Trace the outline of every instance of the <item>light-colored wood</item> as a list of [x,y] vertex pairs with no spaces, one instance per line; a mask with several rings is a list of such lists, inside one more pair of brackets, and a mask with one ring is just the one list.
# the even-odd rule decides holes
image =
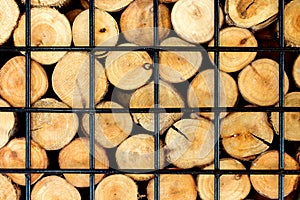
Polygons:
[[179,0],[159,0],[159,2],[164,3],[174,3],[178,1]]
[[295,61],[293,66],[293,70],[292,73],[295,83],[298,88],[300,88],[300,54]]
[[[272,199],[278,199],[278,187],[279,189],[278,180],[278,175],[274,174],[268,175],[258,175],[250,174],[250,178],[252,185],[257,192],[263,196]],[[250,170],[278,170],[279,162],[279,151],[274,150],[263,153],[257,159],[253,161]],[[284,196],[286,196],[296,189],[298,183],[299,175],[284,175]],[[286,153],[284,153],[284,170],[299,170],[299,164],[290,156]]]
[[[184,108],[184,103],[179,93],[170,85],[162,81],[159,81],[159,98],[160,108]],[[154,82],[152,82],[136,90],[132,95],[130,101],[130,108],[154,108]],[[133,118],[134,122],[141,125],[145,129],[150,131],[154,131],[154,113],[132,113]],[[161,134],[175,122],[179,120],[182,117],[183,113],[169,113],[160,113],[160,132]]]
[[[74,107],[85,108],[89,106],[89,92],[90,80],[89,76],[90,72],[89,55],[87,52],[68,52],[56,65],[53,72],[52,77],[52,86],[54,91],[60,99],[70,107]],[[95,103],[98,103],[103,97],[106,93],[108,88],[108,84],[104,69],[102,65],[99,61],[95,59],[95,63],[94,68],[95,71],[94,76],[95,89],[94,96]]]
[[95,191],[95,200],[106,200],[104,199],[113,200],[118,200],[122,199],[131,200],[138,200],[138,187],[136,183],[129,177],[125,175],[119,174],[115,174],[106,177],[100,182]]
[[[46,46],[49,47],[66,46],[70,46],[72,41],[72,36],[71,27],[69,22],[65,15],[54,9],[45,7],[46,8],[40,7],[41,8],[35,7],[37,8],[32,8],[30,12],[31,16],[31,46],[38,47]],[[63,57],[66,53],[66,51],[32,51],[31,54],[31,58],[42,64],[47,65],[54,64]],[[20,19],[17,28],[15,29],[13,37],[15,46],[25,46],[26,42],[26,25],[26,18],[24,13]],[[26,52],[21,52],[24,54]]]
[[3,200],[19,200],[21,195],[21,192],[19,188],[14,184],[13,184],[9,178],[1,174],[0,175],[0,199]]
[[[286,140],[295,141],[300,141],[300,133],[299,135],[300,127],[300,112],[284,112],[284,137]],[[300,92],[293,92],[286,94],[284,100],[284,107],[300,107]],[[279,113],[277,112],[272,112],[271,115],[271,121],[273,125],[275,132],[275,133],[279,134]],[[279,107],[279,104],[275,105]]]
[[[30,2],[32,6],[40,7],[44,7],[48,6],[48,7],[52,6],[61,7],[69,4],[71,0],[31,0]],[[26,0],[22,0],[22,4],[23,2],[25,5]]]
[[[95,7],[99,9],[104,10],[108,12],[116,12],[120,11],[130,4],[133,0],[95,0],[94,3],[95,3]],[[88,9],[89,7],[89,0],[80,0],[82,5],[85,9]]]
[[[25,67],[26,61],[25,56],[16,56],[7,61],[4,65],[0,70],[0,94],[8,103],[14,107],[25,107],[25,103],[26,79],[25,80],[26,75],[26,71]],[[48,80],[47,75],[45,71],[41,65],[33,60],[31,60],[31,104],[35,102],[43,96],[46,92],[48,88]]]
[[226,20],[228,24],[233,25],[244,28],[250,28],[253,30],[259,30],[264,28],[273,22],[277,19],[278,7],[278,1],[270,0],[226,0],[225,4],[225,8]]
[[166,157],[167,161],[178,167],[183,169],[206,165],[213,162],[214,156],[214,131],[213,125],[210,121],[203,118],[198,119],[183,119],[173,124],[169,129],[166,135],[165,141],[166,145],[165,147],[166,151]]
[[81,9],[75,9],[71,10],[66,13],[66,17],[67,17],[71,25],[72,25],[75,19],[83,10]]
[[[26,143],[25,138],[15,138],[0,150],[0,168],[8,169],[13,168],[25,169],[26,159]],[[33,141],[31,141],[30,150],[31,155],[30,156],[31,164],[30,169],[46,169],[48,166],[48,160],[47,156],[46,151]],[[20,185],[25,186],[25,174],[12,173],[8,173],[7,176],[14,182]],[[41,173],[37,174],[33,173],[35,174],[31,174],[31,184],[34,184],[43,174]]]
[[[214,107],[214,97],[215,93],[214,86],[214,69],[209,69],[201,72],[193,79],[189,87],[188,92],[188,105],[191,107]],[[236,104],[238,95],[238,88],[236,83],[234,79],[228,74],[220,71],[220,80],[219,84],[220,86],[219,92],[220,90],[219,97],[219,106],[224,107],[232,107]],[[210,119],[214,119],[214,113],[200,112],[196,114]],[[228,112],[223,112],[219,114],[221,118],[226,116]]]
[[[129,113],[95,113],[95,141],[105,148],[112,148],[117,146],[130,135],[133,127],[133,122],[131,117]],[[125,109],[117,103],[110,101],[105,101],[107,102],[102,102],[95,107],[98,108],[112,108]],[[90,135],[89,122],[90,119],[88,114],[85,114],[82,119],[82,124],[85,134]]]
[[[192,43],[204,43],[209,41],[213,38],[214,34],[214,2],[210,0],[181,0],[176,2],[172,10],[171,15],[171,19],[173,27],[176,33],[182,38]],[[219,23],[220,27],[222,26],[224,19],[223,12],[220,7],[220,16]]]
[[12,32],[17,24],[18,19],[20,14],[20,11],[18,6],[15,0],[3,0],[5,1],[1,1],[0,14],[0,28],[1,26],[0,33],[0,45],[1,45],[7,41],[11,35]]
[[[90,152],[89,139],[84,137],[80,137],[82,138],[77,138],[67,145],[59,152],[59,156],[58,161],[61,169],[90,169]],[[64,176],[68,182],[77,187],[89,187],[90,183],[90,174],[74,174],[64,173]],[[109,161],[105,151],[102,147],[95,145],[95,153],[94,155],[95,169],[109,169]],[[95,174],[95,185],[102,180],[104,174]]]
[[[153,45],[154,39],[154,28],[153,19],[154,15],[153,8],[153,0],[134,0],[125,10],[122,14],[120,20],[120,25],[122,33],[127,41],[134,43],[138,45]],[[167,6],[163,4],[159,4],[158,9],[158,29],[157,27],[159,41],[161,41],[169,35],[171,27],[170,12]]]
[[284,35],[287,45],[292,46],[300,47],[300,15],[299,11],[300,7],[300,1],[298,0],[294,0],[285,5],[284,16]]
[[31,200],[81,200],[81,197],[79,191],[73,186],[64,179],[60,177],[55,175],[51,175],[43,178],[35,184],[31,193]]
[[[95,46],[115,46],[118,40],[119,30],[117,22],[115,20],[110,14],[103,10],[97,9],[96,8],[94,12],[95,18],[94,22],[95,24],[94,28],[95,34]],[[75,19],[73,23],[72,29],[73,41],[75,46],[89,46],[90,37],[89,24],[89,9],[87,9],[80,13]]]
[[[239,73],[238,80],[238,86],[241,94],[245,100],[251,103],[261,106],[270,106],[276,104],[279,100],[279,67],[278,63],[273,60],[267,58],[263,58],[254,61],[247,66]],[[286,73],[284,73],[284,93],[287,93],[289,86],[289,82]]]
[[[108,54],[105,63],[105,68],[107,77],[110,82],[115,86],[121,89],[126,90],[133,90],[138,88],[144,85],[148,82],[152,75],[153,71],[151,67],[153,63],[152,59],[146,51],[113,51]],[[135,44],[126,43],[119,46],[136,46]]]
[[[258,45],[257,41],[253,34],[247,29],[235,27],[229,27],[222,29],[220,32],[220,37],[219,42],[220,40],[220,46],[233,47],[257,47]],[[257,52],[220,52],[220,57],[219,55],[220,63],[220,70],[224,71],[225,72],[235,72],[240,70],[246,66],[251,62],[253,61],[256,56]],[[214,61],[214,52],[208,52],[208,53],[212,61],[213,63]],[[212,40],[209,44],[209,46],[214,46],[214,40]]]
[[[159,51],[159,74],[162,79],[168,82],[177,83],[185,81],[193,76],[199,69],[203,60],[201,52],[177,51],[171,52],[173,51]],[[179,38],[175,37],[170,37],[161,42],[160,46],[174,46],[191,47],[195,47],[195,45],[189,43]]]
[[[250,183],[249,176],[245,174],[233,174],[227,175],[221,175],[220,180],[220,200],[230,200],[245,199],[249,193],[251,189],[251,185]],[[199,194],[200,198],[204,200],[214,200],[214,175],[201,175],[203,174],[197,176],[197,187]],[[230,158],[224,158],[220,160],[220,170],[246,170],[242,163],[237,160]],[[214,163],[204,168],[204,170],[214,170]]]
[[[32,139],[40,145],[47,150],[57,150],[62,148],[66,145],[72,140],[76,133],[79,125],[79,121],[78,117],[76,113],[44,113],[32,112],[31,115],[31,135]],[[38,101],[31,107],[36,108],[68,108],[67,105],[54,99],[50,98],[46,98]]]
[[[222,120],[220,130],[220,134],[222,141],[223,146],[226,152],[233,157],[242,160],[247,160],[255,158],[255,156],[267,150],[269,147],[265,142],[271,144],[273,139],[273,131],[268,121],[267,113],[259,112],[236,112],[228,115]],[[251,109],[251,107],[248,108]]]
[[[15,114],[12,112],[0,112],[0,120],[1,124],[0,129],[0,148],[2,148],[9,140],[12,137],[16,130],[17,119]],[[0,107],[10,107],[10,105],[5,101],[1,99],[0,100]]]
[[[150,172],[154,170],[154,155],[155,151],[154,146],[154,138],[152,135],[142,134],[138,134],[128,138],[121,143],[117,148],[115,156],[117,164],[120,170],[126,172],[126,169],[140,169],[146,172]],[[151,179],[153,176],[153,174],[127,174],[135,180],[140,181],[145,181]],[[162,148],[162,142],[160,148],[160,167],[163,168],[164,166],[164,152]]]
[[[196,200],[197,194],[196,185],[192,175],[184,174],[169,174],[164,174],[160,175],[160,200],[169,200],[173,199],[188,200]],[[154,184],[154,179],[153,179],[148,183],[147,190],[147,196],[148,200],[154,200],[154,191],[155,193]]]

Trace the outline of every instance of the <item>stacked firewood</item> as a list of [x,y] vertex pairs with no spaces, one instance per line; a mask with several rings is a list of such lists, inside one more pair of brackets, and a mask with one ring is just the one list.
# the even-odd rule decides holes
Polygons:
[[[284,154],[284,170],[299,170],[300,112],[284,112],[284,126],[281,134],[279,111],[267,112],[269,108],[279,107],[280,88],[284,94],[284,107],[300,108],[300,0],[286,0],[284,7],[284,33],[285,47],[294,47],[293,51],[280,53],[271,49],[279,46],[279,2],[272,0],[223,0],[217,8],[213,0],[159,0],[156,16],[152,0],[94,0],[94,25],[91,30],[89,0],[31,0],[30,25],[26,23],[25,0],[2,0],[0,8],[0,50],[3,46],[0,63],[0,169],[26,169],[26,153],[25,120],[23,112],[3,112],[1,108],[13,107],[26,108],[26,64],[30,64],[30,108],[71,109],[116,109],[124,112],[98,113],[94,115],[94,128],[90,127],[90,113],[68,112],[30,112],[30,168],[42,170],[30,175],[31,199],[37,200],[44,199],[90,199],[84,190],[90,186],[90,174],[67,173],[55,174],[43,173],[43,169],[90,169],[90,135],[95,135],[94,158],[95,169],[119,169],[119,174],[95,174],[95,199],[122,199],[126,200],[155,199],[154,174],[149,173],[155,169],[155,141],[154,132],[159,126],[160,152],[159,168],[170,170],[193,169],[201,171],[214,170],[215,140],[220,139],[220,170],[242,170],[241,174],[220,174],[220,199],[278,199],[279,180],[277,174],[251,174],[252,170],[279,170],[280,135],[283,134],[286,150]],[[196,174],[160,174],[160,200],[178,199],[183,200],[214,199],[214,175],[202,173]],[[7,200],[23,199],[26,185],[26,175],[11,171],[0,175],[0,199]],[[299,174],[284,175],[283,195],[291,199],[296,198]],[[219,107],[239,107],[241,111],[216,113],[196,108],[214,108],[217,97]],[[60,50],[30,50],[31,59],[28,63],[26,57],[28,41],[32,47],[68,47]],[[174,47],[175,49],[159,51],[157,64],[150,47],[159,42],[160,48]],[[220,47],[250,47],[241,52],[227,51],[213,52]],[[134,109],[153,109],[159,106],[158,126],[154,126],[156,118],[154,112],[135,112]],[[95,47],[116,47],[124,50],[104,51],[106,49],[83,51],[78,48]],[[280,61],[284,61],[284,73],[280,74]],[[220,121],[219,131],[214,128],[215,119]],[[182,112],[163,111],[172,108],[182,109]],[[253,110],[257,107],[266,107],[266,112]],[[253,51],[256,47],[269,49],[267,51]],[[186,108],[195,108],[196,113],[186,112]],[[218,41],[215,41],[215,29],[219,30]],[[137,169],[141,173],[129,173],[129,169]],[[155,105],[154,98],[159,98],[159,105]],[[158,22],[154,29],[154,17]],[[216,139],[216,130],[221,134]]]

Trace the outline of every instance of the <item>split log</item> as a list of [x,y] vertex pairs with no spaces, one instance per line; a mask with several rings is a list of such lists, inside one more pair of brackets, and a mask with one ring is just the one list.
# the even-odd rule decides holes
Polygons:
[[[220,135],[222,139],[222,143],[225,150],[228,154],[235,158],[243,160],[247,160],[254,159],[256,155],[260,154],[268,149],[273,139],[273,131],[268,121],[267,113],[259,112],[236,112],[230,114],[223,119],[221,123],[220,131]],[[251,109],[251,107],[248,108]]]
[[9,178],[1,174],[0,175],[0,186],[1,190],[0,197],[1,200],[19,200],[21,195],[21,192],[19,188],[14,184],[13,184]]
[[[31,135],[32,139],[40,145],[47,150],[57,150],[62,148],[66,145],[72,140],[76,133],[78,129],[79,123],[78,117],[77,117],[76,113],[40,113],[31,113]],[[46,98],[40,100],[33,104],[33,108],[68,108],[67,105],[54,99],[50,98]]]
[[[25,153],[26,151],[26,143],[25,138],[16,138],[12,140],[5,146],[0,150],[0,168],[8,169],[13,168],[25,169],[26,159]],[[31,141],[30,150],[31,148],[31,153],[30,157],[31,161],[30,169],[46,169],[48,166],[48,160],[47,156],[46,151],[33,141]],[[26,179],[24,174],[12,173],[8,173],[7,176],[14,182],[20,185],[25,186]],[[31,174],[31,184],[33,184],[44,174],[38,173],[40,174]]]
[[300,54],[295,61],[293,66],[293,70],[292,72],[295,83],[298,88],[300,88]]
[[[113,51],[108,54],[105,63],[105,68],[107,77],[110,82],[115,86],[121,89],[126,90],[133,90],[138,88],[144,85],[148,82],[152,75],[152,71],[153,71],[151,67],[153,63],[152,59],[146,51],[128,51],[130,52],[124,51]],[[135,44],[126,43],[119,46],[136,46]]]
[[[159,51],[159,74],[162,79],[168,82],[177,83],[185,81],[193,76],[199,69],[203,60],[201,52],[194,52],[182,51],[184,52],[176,51]],[[195,46],[179,38],[174,37],[170,37],[161,42],[160,46],[176,46],[191,47],[195,47]]]
[[[30,2],[32,6],[40,7],[44,7],[49,6],[47,7],[53,6],[60,7],[65,6],[69,4],[71,0],[31,0]],[[22,0],[22,4],[23,2],[25,5],[26,0]]]
[[[120,11],[130,4],[133,0],[120,0],[116,1],[106,0],[96,0],[95,2],[94,0],[95,6],[96,8],[107,11],[108,12],[116,12]],[[88,9],[89,7],[89,0],[80,0],[82,5],[85,9]]]
[[[90,73],[90,69],[89,54],[86,52],[68,52],[56,65],[53,72],[52,77],[52,86],[54,91],[61,100],[69,106],[73,108],[75,107],[84,108],[89,107],[89,97],[90,79],[89,77]],[[95,104],[99,102],[103,97],[107,91],[108,87],[108,84],[104,69],[102,65],[99,61],[95,59],[95,63],[94,68],[95,72],[94,75],[95,85],[95,89],[94,96]]]
[[[257,192],[263,196],[272,199],[278,199],[278,175],[274,174],[268,175],[258,175],[250,174],[250,178],[252,185]],[[275,150],[271,150],[262,154],[253,161],[250,170],[278,170],[279,162],[279,152]],[[284,196],[286,196],[296,189],[298,183],[299,175],[284,175]],[[286,153],[284,153],[284,170],[299,170],[299,164],[290,156]]]
[[[25,76],[26,78],[26,68],[25,70],[26,61],[25,56],[16,56],[7,61],[4,66],[0,70],[0,95],[8,102],[15,107],[25,107],[25,99],[26,81]],[[46,72],[40,64],[32,60],[31,61],[31,104],[35,102],[43,96],[46,92],[48,88],[48,80]]]
[[[186,174],[171,174],[163,174],[161,175],[160,176],[160,200],[180,199],[181,200],[196,200],[197,194],[196,185],[192,175]],[[159,191],[155,191],[154,186],[154,179],[153,179],[148,183],[147,190],[147,196],[148,200],[154,200],[154,193]]]
[[292,0],[294,1],[290,1],[286,6],[285,4],[284,15],[284,35],[286,42],[287,45],[289,46],[293,46],[300,47],[300,13],[298,12],[300,8],[300,1],[298,0]]
[[[228,200],[245,199],[249,193],[251,189],[251,185],[250,183],[249,176],[245,174],[224,174],[220,176],[220,200]],[[200,198],[206,200],[214,200],[214,175],[201,175],[203,174],[197,176],[197,186]],[[220,170],[246,170],[242,163],[237,160],[230,158],[225,158],[220,160]],[[214,163],[202,169],[207,170],[214,170]]]
[[[160,108],[184,108],[184,103],[179,93],[170,85],[160,80],[159,85],[159,98]],[[130,101],[130,108],[150,108],[148,109],[154,108],[154,82],[152,82],[136,90],[132,95]],[[134,122],[141,125],[145,129],[150,131],[154,131],[154,113],[132,113],[133,118]],[[183,115],[183,113],[160,113],[159,117],[160,125],[160,133],[162,134],[166,130],[175,122],[180,119]]]
[[[118,40],[119,30],[118,25],[114,18],[108,13],[105,11],[99,9],[95,9],[94,13],[95,17],[94,23],[95,41],[95,46],[114,46],[116,45]],[[73,23],[72,29],[73,41],[75,46],[89,46],[90,39],[89,22],[89,9],[87,9],[80,13],[75,19]]]
[[[214,107],[214,98],[215,94],[214,85],[214,69],[209,69],[199,73],[192,81],[189,87],[188,92],[188,103],[190,107]],[[220,80],[219,84],[220,88],[219,99],[219,106],[224,107],[232,107],[236,104],[238,95],[238,88],[236,83],[234,79],[228,74],[220,71]],[[198,114],[202,116],[210,119],[214,119],[214,113],[203,112],[199,112]],[[228,112],[223,112],[219,114],[221,118],[226,116]]]
[[75,19],[83,10],[81,9],[73,9],[75,10],[71,10],[66,13],[66,17],[67,17],[71,25],[72,25]]
[[6,0],[1,3],[0,12],[0,28],[1,26],[0,33],[0,45],[1,45],[7,41],[10,37],[12,32],[16,26],[20,13],[19,7],[15,1],[16,0]]
[[73,186],[64,179],[58,176],[52,175],[43,178],[35,184],[31,193],[31,200],[52,200],[56,199],[71,200],[81,200],[81,197],[79,191]]
[[[95,113],[95,139],[97,143],[106,148],[112,148],[117,146],[130,135],[133,127],[133,122],[131,117],[129,113]],[[115,108],[124,109],[122,106],[114,102],[109,101],[105,102],[102,102],[95,107],[97,108]],[[85,114],[82,119],[82,124],[85,134],[90,135],[89,122],[89,115]]]
[[[1,124],[0,129],[0,148],[2,148],[9,140],[14,134],[16,131],[17,120],[16,115],[12,112],[0,112],[0,120]],[[5,101],[1,99],[0,100],[0,107],[10,107],[10,105]]]
[[[278,63],[270,59],[265,58],[259,59],[254,61],[243,69],[239,74],[238,79],[238,86],[241,94],[245,100],[251,103],[261,106],[270,106],[276,104],[279,100],[279,67]],[[289,86],[289,82],[286,73],[284,73],[284,93],[286,94],[288,90]]]
[[[70,46],[72,41],[72,36],[71,27],[69,22],[65,15],[54,9],[46,7],[44,9],[43,7],[37,8],[31,8],[31,46],[36,47],[40,47],[45,46],[49,47],[66,46]],[[31,58],[42,64],[48,65],[56,63],[59,60],[66,54],[66,51],[32,51],[31,54]],[[26,18],[24,13],[20,19],[17,27],[14,32],[13,39],[14,37],[14,43],[16,47],[25,46],[26,42],[26,25]],[[26,52],[21,52],[24,54]]]
[[198,119],[183,119],[173,124],[169,129],[166,135],[165,141],[166,145],[165,147],[166,151],[166,157],[167,161],[178,167],[183,169],[206,165],[213,162],[214,156],[214,131],[213,124],[209,121],[203,118]]
[[[71,142],[60,151],[58,160],[60,169],[90,169],[90,153],[89,138],[77,138]],[[89,187],[90,183],[90,174],[74,174],[64,173],[64,177],[65,177],[67,181],[76,187]],[[95,169],[109,169],[109,161],[105,151],[102,147],[95,145],[95,153],[94,155]],[[105,174],[95,174],[95,184],[101,181],[104,175]]]
[[[209,41],[213,38],[214,34],[214,2],[210,0],[181,0],[176,2],[172,10],[171,15],[171,19],[173,27],[176,33],[182,38],[192,43],[204,43]],[[223,12],[221,8],[219,8],[220,12],[219,27],[221,27],[223,23],[224,19]]]
[[[120,19],[120,23],[121,31],[127,41],[134,43],[138,45],[154,45],[154,28],[153,19],[154,15],[153,8],[153,0],[135,0],[128,6],[122,14]],[[171,27],[170,12],[167,6],[163,4],[159,4],[158,12],[158,37],[160,42],[169,35]]]
[[[300,128],[300,112],[284,112],[284,137],[286,140],[295,141],[300,141],[300,136],[299,132]],[[284,99],[284,107],[300,107],[300,92],[293,92],[286,94],[286,95]],[[279,134],[279,112],[272,112],[271,115],[271,121],[273,125],[275,132],[275,133]],[[278,104],[275,106],[279,106]]]
[[[229,27],[222,29],[220,32],[220,46],[233,47],[257,47],[258,45],[257,41],[254,36],[249,30],[241,28],[235,27]],[[257,52],[220,52],[219,58],[220,60],[220,70],[221,70],[225,72],[235,72],[240,70],[245,67],[251,62],[253,61],[256,56]],[[214,61],[214,52],[208,52],[209,55],[212,61],[213,63]],[[214,40],[212,40],[209,44],[209,46],[214,46]]]
[[244,28],[250,28],[255,31],[262,29],[269,25],[277,19],[278,7],[278,1],[270,0],[226,0],[225,4],[225,8],[224,8],[226,16],[226,20],[229,25],[233,25]]
[[[140,169],[146,172],[150,172],[155,170],[154,165],[155,161],[154,158],[155,149],[154,148],[154,138],[152,135],[142,134],[138,134],[128,138],[121,143],[117,148],[116,153],[116,160],[119,170],[126,172],[126,169]],[[153,176],[153,174],[127,174],[135,180],[140,181],[145,181],[151,179]],[[163,168],[164,166],[164,152],[162,148],[162,144],[161,142],[160,151],[160,167]]]
[[137,200],[138,198],[138,187],[134,181],[129,177],[125,175],[119,174],[115,174],[106,177],[100,182],[95,191],[95,200],[102,200],[106,199],[113,200],[121,199],[132,200]]

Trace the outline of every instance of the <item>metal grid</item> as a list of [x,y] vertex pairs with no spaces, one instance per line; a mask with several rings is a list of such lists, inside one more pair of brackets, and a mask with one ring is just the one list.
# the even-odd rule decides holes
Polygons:
[[[153,112],[155,118],[154,127],[155,143],[154,141],[155,153],[155,170],[146,173],[154,174],[154,186],[155,190],[154,199],[160,200],[160,174],[210,174],[214,175],[214,200],[220,199],[220,175],[225,174],[279,174],[279,179],[278,198],[284,200],[284,176],[291,174],[300,174],[300,170],[284,170],[284,154],[285,150],[284,133],[284,112],[299,112],[300,107],[284,107],[284,83],[283,79],[286,53],[300,53],[300,49],[293,47],[285,47],[284,38],[284,0],[278,0],[279,12],[278,16],[279,26],[279,47],[219,47],[219,10],[220,0],[214,0],[214,13],[215,17],[214,24],[214,47],[208,47],[204,50],[214,52],[215,59],[214,63],[216,67],[214,72],[214,93],[219,94],[220,76],[219,69],[219,53],[224,51],[231,52],[253,51],[258,52],[279,52],[279,63],[280,68],[279,75],[279,107],[255,107],[250,109],[243,107],[219,107],[219,95],[214,96],[214,107],[188,108],[171,108],[163,109],[159,107],[159,74],[158,67],[159,51],[171,50],[174,51],[203,51],[202,47],[163,47],[159,46],[158,30],[158,18],[159,0],[153,0],[154,24],[154,46],[142,46],[138,49],[130,47],[107,47],[95,46],[94,31],[94,0],[89,0],[90,12],[90,24],[89,28],[90,38],[90,44],[86,47],[31,47],[30,24],[30,0],[26,0],[25,10],[26,14],[26,47],[1,47],[0,52],[6,52],[25,51],[26,61],[26,108],[0,108],[0,112],[10,112],[25,113],[26,157],[26,165],[25,169],[0,169],[0,173],[24,173],[26,176],[25,199],[30,200],[31,190],[30,174],[35,173],[54,174],[71,173],[79,173],[90,174],[89,200],[93,200],[95,195],[95,179],[94,175],[98,173],[111,174],[125,173],[121,170],[113,169],[95,169],[95,163],[93,155],[95,150],[94,146],[95,144],[95,113],[120,113],[129,112],[133,113],[146,112]],[[127,51],[132,50],[149,51],[153,53],[154,67],[154,99],[155,107],[151,111],[147,108],[135,109],[96,109],[94,99],[94,72],[95,52],[100,50],[111,51]],[[279,170],[220,170],[220,143],[219,139],[220,123],[220,113],[225,111],[230,112],[279,112]],[[31,80],[30,73],[30,59],[32,51],[86,51],[90,52],[90,96],[89,108],[79,109],[65,109],[31,108],[30,103],[30,84]],[[30,169],[30,119],[30,112],[43,112],[88,113],[90,117],[90,169]],[[185,169],[175,170],[160,169],[160,152],[159,115],[163,112],[183,112],[190,113],[199,111],[210,112],[214,112],[214,134],[215,138],[214,155],[214,170]],[[125,169],[127,172],[140,173],[140,169],[132,170]]]

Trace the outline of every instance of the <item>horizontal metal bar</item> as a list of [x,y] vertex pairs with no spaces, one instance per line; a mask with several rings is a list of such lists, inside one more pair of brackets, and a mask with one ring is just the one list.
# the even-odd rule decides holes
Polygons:
[[128,109],[120,108],[99,108],[95,109],[83,108],[39,108],[26,108],[4,107],[0,107],[0,112],[16,112],[23,113],[30,112],[34,113],[38,112],[45,113],[130,113],[180,113],[209,112],[300,112],[300,107],[250,107],[252,108],[246,107],[208,107],[176,108],[132,108]]

